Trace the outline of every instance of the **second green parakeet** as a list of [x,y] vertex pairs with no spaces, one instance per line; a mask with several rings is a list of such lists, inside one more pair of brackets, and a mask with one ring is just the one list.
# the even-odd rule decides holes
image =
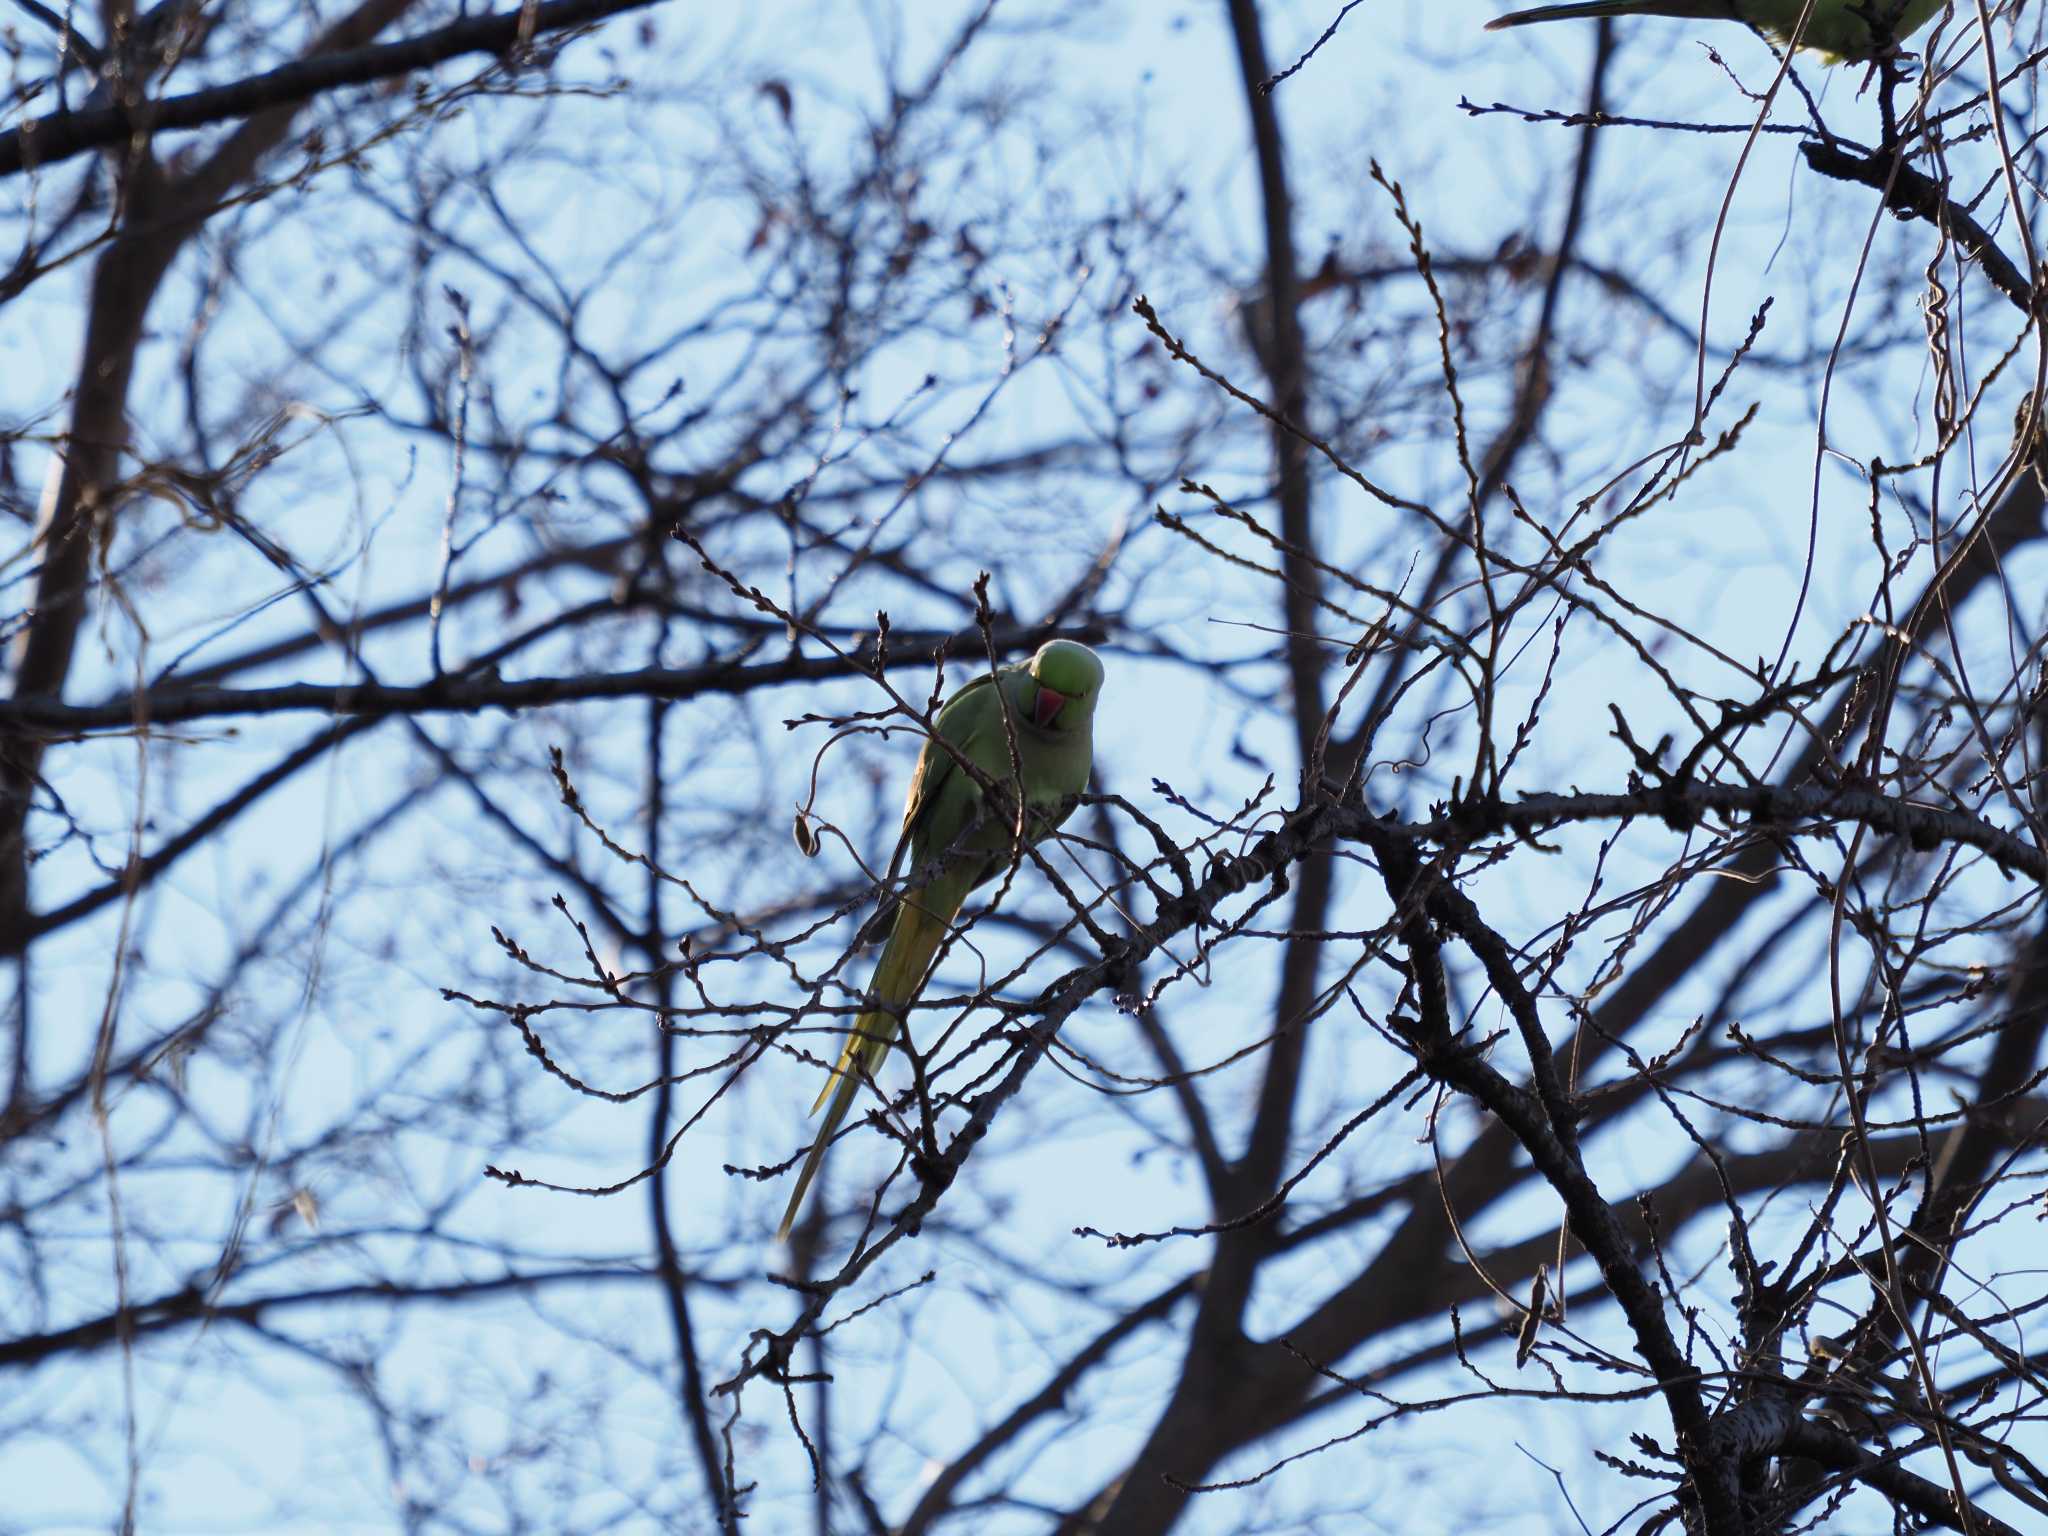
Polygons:
[[1105,672],[1094,651],[1073,641],[1052,640],[1026,662],[976,677],[941,707],[917,762],[888,876],[895,880],[908,860],[911,885],[863,929],[863,941],[888,935],[870,987],[869,1007],[860,1014],[812,1111],[831,1101],[781,1222],[779,1236],[786,1238],[825,1153],[863,1083],[878,1071],[968,893],[1021,857],[1010,812],[984,813],[984,787],[960,767],[955,752],[996,785],[1022,787],[1026,811],[1025,840],[1035,842],[1055,829],[1087,786],[1092,766],[1092,723]]
[[1487,23],[1488,31],[1554,20],[1633,16],[1733,20],[1757,27],[1782,45],[1791,46],[1796,32],[1798,45],[1826,54],[1833,60],[1866,60],[1915,34],[1941,10],[1946,0],[1813,0],[1803,29],[1798,24],[1807,7],[1804,0],[1581,0],[1577,3],[1547,5],[1503,16]]

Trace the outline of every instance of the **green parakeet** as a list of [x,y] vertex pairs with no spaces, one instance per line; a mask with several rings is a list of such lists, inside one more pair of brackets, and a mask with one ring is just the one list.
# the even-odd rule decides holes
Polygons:
[[1105,670],[1094,652],[1075,641],[1050,640],[1027,662],[978,676],[943,704],[917,762],[888,876],[893,882],[909,859],[912,885],[864,926],[861,943],[887,936],[867,1002],[811,1112],[831,1101],[796,1184],[778,1234],[786,1238],[828,1147],[862,1086],[879,1069],[900,1027],[902,1013],[918,998],[938,950],[968,894],[1020,857],[1010,812],[983,813],[984,789],[956,761],[955,751],[996,785],[1021,786],[1027,811],[1024,839],[1034,843],[1056,827],[1088,784],[1092,763],[1092,724]]
[[1833,60],[1867,60],[1890,46],[1901,43],[1925,26],[1943,6],[1946,0],[1813,0],[1804,28],[1798,26],[1806,0],[1583,0],[1579,3],[1547,5],[1503,16],[1486,24],[1492,30],[1554,20],[1631,16],[1650,16],[1741,21],[1757,27],[1782,45],[1791,46],[1797,31],[1799,45],[1828,55]]

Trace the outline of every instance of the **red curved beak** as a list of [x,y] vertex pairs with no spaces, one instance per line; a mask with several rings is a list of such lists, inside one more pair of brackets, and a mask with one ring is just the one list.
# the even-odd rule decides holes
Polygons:
[[1041,684],[1036,697],[1033,714],[1035,723],[1041,728],[1049,728],[1061,709],[1067,701],[1067,696]]

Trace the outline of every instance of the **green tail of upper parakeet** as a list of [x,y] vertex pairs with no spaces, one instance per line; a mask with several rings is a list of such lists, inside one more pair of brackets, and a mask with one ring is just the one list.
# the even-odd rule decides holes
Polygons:
[[1553,20],[1638,16],[1732,20],[1755,26],[1784,46],[1796,45],[1826,54],[1833,60],[1867,60],[1903,42],[1926,25],[1943,6],[1946,0],[1813,0],[1803,28],[1799,24],[1807,0],[1581,0],[1577,3],[1547,5],[1503,16],[1487,23],[1489,31]]
[[1012,810],[984,815],[984,791],[973,775],[961,770],[955,752],[996,785],[1023,788],[1026,842],[1036,842],[1057,826],[1087,785],[1092,765],[1092,724],[1105,673],[1096,653],[1074,641],[1054,640],[1043,645],[1030,661],[979,676],[944,703],[919,758],[887,877],[897,879],[908,858],[912,885],[863,929],[862,941],[888,934],[868,1000],[811,1112],[830,1104],[801,1171],[777,1235],[786,1239],[825,1154],[864,1082],[873,1080],[969,892],[1021,857]]

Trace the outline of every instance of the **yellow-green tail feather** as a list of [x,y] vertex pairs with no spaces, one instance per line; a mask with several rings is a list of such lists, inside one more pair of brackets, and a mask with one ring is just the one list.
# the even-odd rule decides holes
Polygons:
[[811,1109],[813,1115],[830,1100],[830,1107],[802,1168],[777,1235],[786,1239],[827,1149],[849,1111],[863,1081],[874,1078],[899,1031],[902,1011],[915,1001],[936,952],[965,898],[965,884],[957,878],[936,880],[930,888],[902,900],[869,989],[880,1007],[860,1013],[836,1064]]

